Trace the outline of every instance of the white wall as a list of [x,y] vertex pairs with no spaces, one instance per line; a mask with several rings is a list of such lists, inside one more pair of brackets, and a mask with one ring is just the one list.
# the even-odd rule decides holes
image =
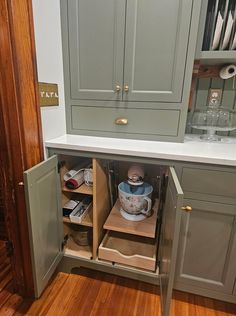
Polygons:
[[41,108],[43,135],[44,140],[46,140],[60,136],[66,133],[65,112],[64,84],[63,73],[62,48],[61,36],[60,13],[60,0],[33,0],[33,9],[35,32],[38,76],[38,81],[43,82],[54,83],[58,84],[59,94],[59,106],[45,107]]

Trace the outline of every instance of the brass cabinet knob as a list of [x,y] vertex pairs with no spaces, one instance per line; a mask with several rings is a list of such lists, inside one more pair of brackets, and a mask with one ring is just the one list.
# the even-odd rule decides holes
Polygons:
[[127,125],[128,123],[128,119],[126,118],[119,118],[115,119],[115,124],[118,125]]
[[24,182],[19,182],[18,185],[20,186],[24,186]]
[[115,92],[118,93],[121,91],[121,86],[117,84],[115,87]]
[[127,93],[129,90],[129,86],[127,85],[124,86],[124,91]]
[[191,212],[192,211],[192,207],[190,206],[185,206],[181,207],[182,210],[186,212]]

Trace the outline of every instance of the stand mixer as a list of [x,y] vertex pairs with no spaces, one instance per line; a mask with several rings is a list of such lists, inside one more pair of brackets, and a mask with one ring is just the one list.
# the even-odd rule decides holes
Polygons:
[[144,171],[141,165],[132,165],[128,171],[128,179],[120,183],[118,187],[119,194],[119,198],[121,205],[120,213],[125,219],[133,221],[140,221],[146,218],[151,215],[152,204],[151,195],[152,197],[153,187],[149,184],[144,181]]

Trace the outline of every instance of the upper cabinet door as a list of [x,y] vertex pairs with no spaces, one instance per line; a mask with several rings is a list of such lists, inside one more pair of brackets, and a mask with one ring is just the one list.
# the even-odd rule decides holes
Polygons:
[[178,244],[179,238],[180,227],[181,217],[181,208],[183,204],[183,192],[179,183],[177,176],[173,167],[169,167],[168,183],[166,193],[165,202],[163,211],[162,216],[162,224],[160,242],[159,258],[160,262],[160,285],[161,291],[162,313],[164,316],[168,316],[170,307],[174,278]]
[[68,0],[68,7],[69,45],[70,49],[69,52],[71,84],[71,99],[102,100],[120,100],[122,97],[123,71],[124,41],[125,15],[125,0]]
[[34,280],[35,296],[39,297],[46,286],[62,257],[63,253],[61,248],[63,239],[62,214],[61,207],[59,201],[59,180],[57,168],[57,157],[55,155],[49,159],[24,172],[24,178],[26,199],[29,228],[33,274]]
[[140,0],[127,0],[126,27],[126,36],[124,78],[124,86],[128,91],[124,93],[124,99],[130,101],[176,102],[181,102],[185,70],[186,57],[187,53],[190,27],[192,4],[192,0],[150,0],[146,1]]

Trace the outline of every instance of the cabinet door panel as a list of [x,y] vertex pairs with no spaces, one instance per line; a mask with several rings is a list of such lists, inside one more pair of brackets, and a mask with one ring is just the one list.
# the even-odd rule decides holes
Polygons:
[[131,101],[148,101],[181,102],[187,50],[191,16],[192,4],[192,0],[167,0],[163,1],[155,0],[144,1],[140,0],[128,0],[127,4],[125,61],[124,84],[129,86],[129,92],[124,94],[125,99]]
[[31,250],[31,254],[34,278],[35,296],[39,297],[46,286],[50,278],[55,270],[63,255],[61,248],[61,244],[63,239],[62,218],[62,211],[59,202],[59,181],[57,167],[57,157],[55,155],[49,159],[28,170],[24,174],[25,191],[26,197],[28,221],[29,227]]
[[114,91],[116,85],[120,85],[122,88],[123,72],[124,38],[125,14],[125,0],[102,0],[98,1],[94,0],[68,0],[68,12],[70,60],[71,97],[75,99],[118,100],[121,98],[121,94]]
[[235,257],[236,249],[236,207],[234,206],[216,203],[193,200],[186,200],[186,204],[192,205],[193,210],[189,213],[183,213],[182,220],[180,246],[178,254],[177,275],[176,281],[180,284],[182,283],[224,293],[232,294],[233,290],[236,273]]
[[160,242],[159,258],[160,260],[160,278],[161,292],[163,315],[168,316],[172,294],[173,283],[175,270],[175,264],[176,260],[180,228],[181,210],[183,199],[183,193],[176,174],[174,168],[170,167],[169,171],[168,184],[166,193],[165,204],[163,211],[162,220],[162,224]]

